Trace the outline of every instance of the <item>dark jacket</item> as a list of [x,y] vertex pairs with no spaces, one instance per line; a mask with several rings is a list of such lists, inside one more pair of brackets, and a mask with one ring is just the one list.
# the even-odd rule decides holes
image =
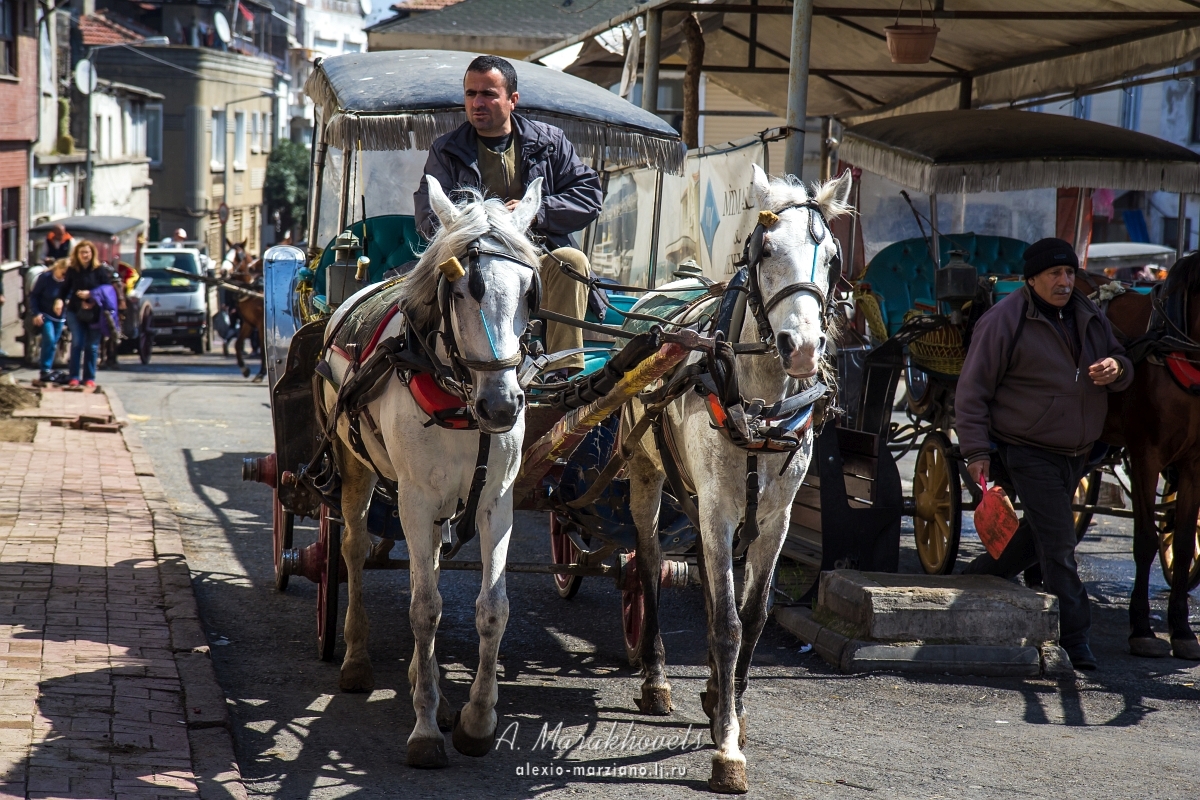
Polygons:
[[[1031,446],[1070,456],[1087,453],[1101,434],[1107,410],[1108,393],[1126,389],[1133,380],[1133,365],[1114,336],[1108,320],[1088,298],[1076,289],[1067,310],[1073,310],[1081,345],[1079,359],[1074,358],[1063,335],[1036,309],[1026,285],[984,313],[975,326],[955,397],[955,417],[961,452],[968,461],[983,459],[995,441]],[[1089,366],[1110,355],[1120,362],[1125,373],[1109,386],[1096,386],[1088,375]]]
[[74,313],[79,312],[81,300],[75,293],[82,290],[92,291],[101,285],[111,285],[113,281],[113,272],[107,267],[103,265],[95,269],[80,269],[68,268],[62,288],[62,296],[66,301],[67,309]]
[[[599,214],[603,197],[600,181],[596,172],[581,162],[562,129],[525,118],[514,113],[511,118],[520,148],[521,178],[525,186],[538,177],[543,178],[541,207],[531,226],[531,231],[546,238],[551,249],[571,245],[568,235],[586,228]],[[482,187],[478,164],[477,135],[470,123],[465,123],[457,129],[438,138],[432,146],[423,173],[432,175],[447,193],[464,186]],[[414,196],[415,216],[418,230],[429,239],[439,225],[430,208],[427,183],[423,175]]]
[[54,300],[62,298],[63,289],[65,285],[65,276],[63,281],[55,280],[52,270],[48,269],[38,276],[29,295],[29,307],[31,316],[43,315],[53,320],[60,320],[62,315],[55,315],[53,311]]

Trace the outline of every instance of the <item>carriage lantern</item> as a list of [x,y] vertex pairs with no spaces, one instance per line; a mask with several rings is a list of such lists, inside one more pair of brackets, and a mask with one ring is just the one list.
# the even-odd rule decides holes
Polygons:
[[978,281],[978,274],[976,268],[964,260],[965,252],[960,250],[951,250],[950,260],[946,266],[938,269],[935,274],[935,293],[937,301],[948,303],[951,308],[951,319],[954,324],[962,324],[962,306],[975,297]]
[[334,244],[335,260],[328,268],[327,277],[327,301],[330,307],[337,306],[360,288],[357,277],[359,270],[359,255],[361,251],[361,241],[349,229],[339,234]]

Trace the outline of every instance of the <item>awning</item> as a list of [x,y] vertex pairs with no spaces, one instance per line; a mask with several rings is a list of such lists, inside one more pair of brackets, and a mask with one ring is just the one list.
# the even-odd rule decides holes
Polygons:
[[[955,0],[931,16],[940,29],[932,62],[917,67],[891,63],[883,29],[896,22],[899,0],[819,0],[815,6],[812,28],[807,105],[808,116],[832,115],[851,123],[879,116],[961,108],[965,98],[972,107],[993,107],[1046,96],[1099,88],[1120,80],[1183,64],[1200,54],[1200,7],[1187,0]],[[750,0],[691,2],[649,0],[593,29],[530,56],[533,61],[576,42],[589,42],[598,34],[657,8],[663,10],[663,60],[685,48],[678,33],[683,14],[699,11],[705,32],[705,72],[711,81],[781,116],[786,110],[793,5],[785,0],[757,0],[758,20],[748,14]],[[586,45],[569,71],[586,72],[590,79],[613,83],[619,80],[622,58]],[[922,24],[916,3],[908,3],[899,17],[903,24]]]
[[145,225],[145,221],[136,218],[119,216],[72,216],[46,222],[30,228],[30,233],[45,233],[61,225],[71,234],[99,234],[107,236],[119,235],[132,229]]
[[1200,192],[1200,155],[1186,148],[1146,134],[1066,116],[1007,110],[931,112],[873,120],[844,130],[838,158],[924,193],[1003,191],[1040,188],[1097,187],[1142,191]]

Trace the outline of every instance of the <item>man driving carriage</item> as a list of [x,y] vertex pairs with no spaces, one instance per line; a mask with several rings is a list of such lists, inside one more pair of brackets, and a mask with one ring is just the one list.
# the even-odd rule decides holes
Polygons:
[[1025,285],[986,312],[976,325],[957,388],[955,411],[960,447],[972,479],[989,478],[1016,491],[1025,509],[1019,528],[997,560],[984,552],[964,572],[998,575],[1009,579],[1039,564],[1045,589],[1059,599],[1060,640],[1076,669],[1096,669],[1096,660],[1089,647],[1090,609],[1087,592],[1079,576],[1074,552],[1077,543],[1071,503],[1105,422],[1108,393],[1127,389],[1133,379],[1133,367],[1107,319],[1089,298],[1073,286],[1079,260],[1070,243],[1050,237],[1034,244],[1023,253]]
[[[479,56],[470,63],[464,76],[464,101],[468,122],[434,141],[424,171],[446,187],[472,186],[504,201],[510,211],[519,203],[530,180],[543,177],[541,207],[530,227],[532,233],[544,238],[547,252],[541,259],[542,303],[548,310],[578,319],[584,318],[587,304],[587,286],[564,273],[567,268],[586,278],[591,270],[586,256],[575,247],[571,235],[587,227],[600,213],[603,195],[598,173],[582,163],[562,129],[515,114],[519,99],[516,71],[508,61],[495,56]],[[550,321],[546,331],[546,351],[552,353],[583,347],[582,329]],[[438,220],[431,211],[426,180],[423,176],[414,197],[416,224],[421,234],[432,239]],[[584,357],[579,352],[551,363],[550,367],[575,372],[583,369]]]

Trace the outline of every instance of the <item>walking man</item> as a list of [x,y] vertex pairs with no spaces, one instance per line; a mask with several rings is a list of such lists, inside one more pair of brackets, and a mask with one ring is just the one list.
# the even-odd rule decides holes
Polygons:
[[[464,101],[468,122],[433,142],[424,171],[448,189],[472,186],[504,201],[510,211],[519,203],[530,180],[543,177],[541,206],[531,226],[531,232],[544,238],[549,252],[540,260],[544,308],[580,320],[586,313],[587,287],[562,272],[566,268],[586,278],[591,270],[586,256],[575,247],[571,235],[585,228],[599,215],[603,195],[598,174],[581,162],[562,129],[515,114],[519,99],[516,71],[507,60],[494,56],[479,56],[471,62],[464,77]],[[549,321],[546,332],[546,352],[553,353],[583,347],[582,329]],[[429,206],[427,182],[423,176],[414,197],[416,224],[422,234],[431,239],[438,223]],[[581,352],[552,362],[549,367],[579,372],[584,366]]]
[[1090,605],[1075,560],[1076,541],[1071,503],[1093,447],[1101,434],[1107,410],[1108,393],[1129,387],[1134,369],[1101,311],[1073,285],[1079,259],[1069,242],[1049,237],[1032,245],[1023,253],[1025,285],[989,309],[977,322],[956,393],[956,426],[961,449],[973,480],[990,477],[995,465],[1024,504],[1024,516],[1015,534],[998,560],[985,553],[973,561],[965,571],[1012,578],[1035,564],[1040,564],[1045,590],[1059,598],[1060,640],[1076,669],[1096,669],[1096,660],[1089,647]]

